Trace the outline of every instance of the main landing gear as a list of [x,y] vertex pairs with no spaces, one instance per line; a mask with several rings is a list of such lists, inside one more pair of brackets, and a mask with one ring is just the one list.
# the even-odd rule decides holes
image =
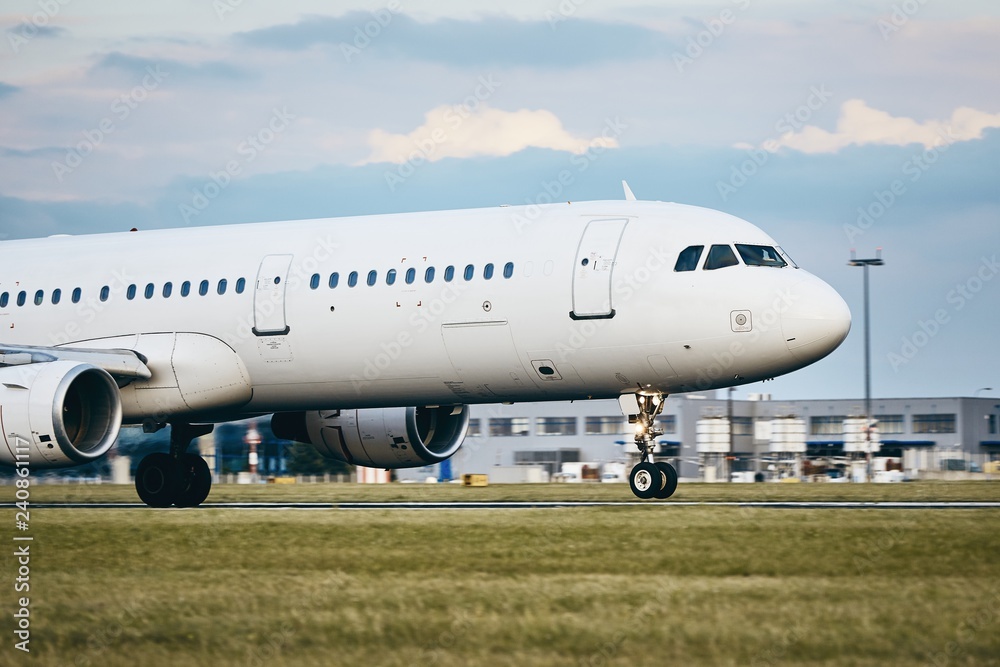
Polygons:
[[663,408],[665,396],[659,394],[649,395],[633,394],[635,402],[631,403],[631,398],[622,397],[621,405],[625,411],[627,401],[631,407],[627,407],[630,422],[636,425],[635,443],[640,453],[640,462],[632,469],[629,480],[631,489],[635,496],[642,499],[667,499],[676,491],[678,480],[677,471],[669,463],[653,461],[653,451],[655,438],[664,432],[653,423]]
[[140,499],[150,507],[192,507],[200,505],[207,497],[211,489],[212,477],[206,461],[200,456],[186,451],[194,439],[212,431],[213,425],[194,425],[182,423],[172,423],[170,437],[170,453],[152,453],[143,458],[138,467],[135,478],[135,486]]

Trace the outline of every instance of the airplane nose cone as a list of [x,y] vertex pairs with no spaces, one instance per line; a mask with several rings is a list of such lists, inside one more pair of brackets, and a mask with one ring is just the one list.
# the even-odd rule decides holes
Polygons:
[[790,288],[788,296],[788,305],[781,316],[782,331],[789,351],[798,359],[806,364],[814,362],[826,356],[839,346],[847,336],[851,326],[851,313],[846,303],[834,289],[820,279],[810,275],[807,279],[797,283]]

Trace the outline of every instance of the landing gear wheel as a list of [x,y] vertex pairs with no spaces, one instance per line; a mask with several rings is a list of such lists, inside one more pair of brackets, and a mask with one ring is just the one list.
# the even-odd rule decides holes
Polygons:
[[665,480],[664,475],[658,467],[652,463],[643,461],[639,463],[632,469],[629,480],[631,489],[635,496],[641,499],[654,499],[663,487]]
[[672,465],[664,462],[656,462],[654,464],[664,476],[665,484],[655,496],[658,499],[668,499],[676,490],[678,482],[678,476],[676,471]]
[[160,508],[171,506],[174,502],[181,485],[181,473],[175,461],[167,453],[152,453],[143,458],[137,469],[135,480],[135,486],[140,499],[147,505]]
[[180,489],[173,503],[178,507],[194,507],[200,505],[207,497],[210,491],[212,483],[212,476],[206,461],[199,455],[191,453],[184,453],[180,460]]

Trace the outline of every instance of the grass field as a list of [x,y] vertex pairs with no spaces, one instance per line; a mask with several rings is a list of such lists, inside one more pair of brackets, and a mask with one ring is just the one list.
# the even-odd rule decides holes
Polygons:
[[[1000,664],[1000,510],[795,510],[728,507],[669,506],[670,502],[640,506],[517,510],[365,511],[229,510],[207,506],[192,510],[38,508],[31,514],[31,656],[15,652],[10,613],[6,613],[0,664],[85,665],[775,665]],[[627,485],[499,487],[314,485],[297,487],[217,487],[209,500],[486,500],[629,499]],[[936,484],[890,485],[682,485],[676,497],[685,500],[997,500],[1000,484]],[[135,492],[125,487],[35,487],[31,502],[87,499],[133,501]],[[4,611],[14,609],[15,560],[5,554],[3,571]],[[14,509],[9,508],[7,535],[14,534]]]

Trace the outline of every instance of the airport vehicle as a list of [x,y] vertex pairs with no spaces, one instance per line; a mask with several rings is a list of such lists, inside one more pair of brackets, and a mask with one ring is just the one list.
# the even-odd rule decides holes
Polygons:
[[468,426],[468,404],[617,398],[636,428],[635,442],[643,457],[630,473],[631,489],[640,498],[667,498],[676,489],[676,470],[652,459],[656,419],[668,394],[746,384],[794,371],[827,355],[845,339],[852,320],[845,302],[829,285],[795,265],[774,240],[749,222],[711,209],[634,199],[626,186],[627,199],[43,238],[0,242],[0,462],[32,469],[67,467],[93,461],[110,450],[122,425],[141,425],[148,433],[170,426],[170,452],[147,455],[138,466],[135,483],[140,499],[152,506],[196,506],[208,496],[212,479],[206,462],[188,446],[215,423],[273,413],[272,427],[277,436],[312,444],[324,455],[362,466],[392,468],[421,466],[446,460],[460,448]]

